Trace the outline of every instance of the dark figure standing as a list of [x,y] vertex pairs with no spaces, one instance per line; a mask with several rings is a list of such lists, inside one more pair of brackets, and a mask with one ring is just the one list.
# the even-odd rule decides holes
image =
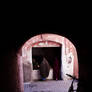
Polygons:
[[47,60],[45,59],[47,58],[43,58],[43,60],[40,65],[40,72],[42,79],[42,80],[46,80],[47,76],[48,77],[50,69],[50,66]]
[[55,58],[53,69],[53,75],[55,80],[59,80],[60,72],[59,62],[57,58]]

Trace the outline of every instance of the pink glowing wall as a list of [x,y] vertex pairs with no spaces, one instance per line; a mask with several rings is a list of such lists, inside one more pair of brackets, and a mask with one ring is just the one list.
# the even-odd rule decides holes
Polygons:
[[20,55],[21,60],[23,63],[26,62],[30,62],[31,66],[32,64],[32,47],[60,47],[62,44],[62,53],[61,51],[62,55],[62,67],[61,71],[62,75],[62,77],[65,81],[66,80],[70,78],[65,74],[70,74],[77,77],[78,79],[78,59],[76,49],[74,45],[73,45],[71,41],[70,41],[66,38],[62,36],[54,34],[41,34],[36,36],[35,36],[31,38],[27,41],[25,43],[22,47],[21,50],[21,57]]

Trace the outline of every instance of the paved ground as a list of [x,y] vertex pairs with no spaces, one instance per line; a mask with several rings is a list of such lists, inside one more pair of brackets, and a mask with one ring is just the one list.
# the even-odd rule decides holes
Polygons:
[[[68,90],[70,86],[72,81],[71,80],[65,81],[56,81],[52,80],[54,81],[40,81],[36,82],[26,83],[24,85],[24,92],[68,92]],[[75,81],[74,86],[75,88],[77,83]]]

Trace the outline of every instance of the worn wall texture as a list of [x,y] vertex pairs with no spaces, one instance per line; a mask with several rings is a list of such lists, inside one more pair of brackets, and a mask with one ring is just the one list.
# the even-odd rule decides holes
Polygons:
[[32,76],[33,69],[32,62],[32,47],[60,47],[62,44],[62,53],[61,51],[62,55],[62,59],[61,57],[62,61],[62,67],[61,71],[63,80],[67,80],[70,78],[65,74],[69,74],[77,77],[78,79],[78,59],[76,50],[75,46],[70,42],[72,41],[70,41],[66,38],[62,36],[54,34],[40,34],[42,35],[38,35],[33,37],[27,41],[26,42],[22,47],[21,50],[20,54],[21,52],[20,58],[22,58],[22,63],[24,62],[28,62],[30,63],[31,71],[32,69],[31,74],[31,81],[32,79],[33,74]]

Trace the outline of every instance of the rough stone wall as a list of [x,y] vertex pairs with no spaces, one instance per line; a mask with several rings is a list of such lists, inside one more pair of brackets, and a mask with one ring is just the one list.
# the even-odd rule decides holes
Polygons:
[[[78,77],[78,61],[77,54],[76,50],[74,46],[67,38],[54,34],[43,34],[35,36],[30,39],[23,45],[22,50],[22,58],[24,58],[32,64],[32,47],[50,47],[54,46],[58,47],[58,46],[62,45],[62,66],[61,73],[62,71],[62,76],[64,80],[69,79],[69,77],[67,77],[66,73],[70,74],[74,76]],[[32,67],[31,68],[32,70]]]
[[23,74],[24,82],[30,82],[31,80],[31,70],[32,72],[31,68],[31,64],[28,62],[24,63],[23,64]]
[[19,59],[21,58],[18,58],[17,59],[17,55],[15,50],[11,50],[11,51],[7,53],[7,54],[4,58],[4,68],[2,68],[3,72],[0,73],[1,78],[0,76],[1,82],[0,80],[1,84],[0,87],[1,91],[0,92],[24,92],[23,89],[22,82],[20,76],[22,72],[21,71],[21,64],[20,60],[18,62],[18,59]]

